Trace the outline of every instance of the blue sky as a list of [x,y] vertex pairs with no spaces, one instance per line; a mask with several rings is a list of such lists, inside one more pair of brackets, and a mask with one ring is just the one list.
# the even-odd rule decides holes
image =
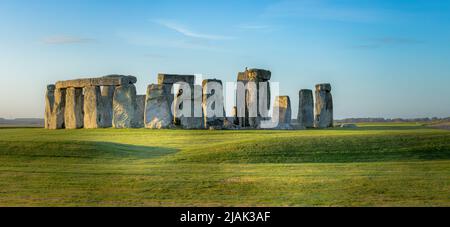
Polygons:
[[280,83],[281,94],[290,96],[293,104],[293,115],[297,115],[298,89],[313,88],[316,83],[332,82],[336,118],[353,117],[450,117],[450,1],[415,0],[357,0],[351,1],[297,0],[195,1],[183,0],[175,1],[61,0],[47,1],[0,0],[0,117],[43,117],[45,86],[58,80],[98,76],[109,74],[130,74],[138,77],[138,93],[144,94],[147,85],[156,82],[156,76],[158,72],[193,74],[201,74],[205,77],[221,79],[225,81],[235,81],[237,73],[246,67],[270,69],[272,73],[272,80]]

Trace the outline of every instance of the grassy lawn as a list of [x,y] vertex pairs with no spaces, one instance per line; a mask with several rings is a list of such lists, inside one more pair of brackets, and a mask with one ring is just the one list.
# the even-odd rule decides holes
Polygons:
[[65,130],[52,131],[35,128],[0,128],[0,206],[450,206],[450,131],[427,128],[419,124],[409,123],[405,124],[362,124],[356,129],[309,130],[303,131],[198,131],[129,129]]

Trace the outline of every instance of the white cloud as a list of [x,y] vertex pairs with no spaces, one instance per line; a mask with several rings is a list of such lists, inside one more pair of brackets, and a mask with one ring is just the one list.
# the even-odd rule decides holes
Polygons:
[[61,36],[55,36],[47,37],[43,39],[43,43],[48,44],[58,45],[59,44],[72,44],[85,43],[94,42],[95,40],[93,39],[80,37],[64,35],[59,35]]
[[197,32],[193,31],[182,25],[176,23],[172,21],[160,20],[155,20],[154,22],[167,28],[175,31],[185,36],[193,38],[211,40],[227,40],[234,39],[234,37],[218,35],[202,33]]

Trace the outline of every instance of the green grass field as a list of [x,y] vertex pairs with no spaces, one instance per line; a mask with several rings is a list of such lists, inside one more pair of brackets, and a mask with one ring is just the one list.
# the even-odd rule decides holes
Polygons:
[[450,131],[427,128],[418,124],[362,124],[356,129],[341,129],[294,131],[200,131],[132,129],[62,130],[54,131],[32,128],[0,128],[0,206],[450,206]]

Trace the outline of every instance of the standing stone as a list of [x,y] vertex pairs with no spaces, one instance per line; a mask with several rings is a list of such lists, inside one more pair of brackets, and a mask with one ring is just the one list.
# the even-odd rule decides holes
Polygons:
[[56,128],[51,126],[53,121],[52,114],[53,112],[53,108],[55,100],[55,85],[48,85],[45,97],[45,113],[44,120],[45,128],[47,129]]
[[[238,107],[239,124],[242,127],[259,128],[261,120],[265,120],[269,119],[269,115],[268,110],[270,107],[270,98],[271,94],[269,81],[271,77],[271,72],[267,70],[259,69],[247,69],[243,72],[239,72],[238,75],[237,81],[242,82],[245,86],[250,82],[254,83],[257,87],[247,86],[248,89],[245,93],[245,107],[243,108]],[[266,99],[260,101],[260,85],[267,85]],[[256,111],[251,109],[256,105]],[[261,103],[263,106],[259,107]],[[238,95],[237,98],[241,98]],[[239,104],[239,101],[235,102]]]
[[291,105],[289,96],[277,96],[275,100],[275,102],[273,110],[273,119],[276,120],[278,119],[278,124],[277,128],[280,129],[291,129],[291,124],[290,126],[292,116],[291,111]]
[[135,112],[134,123],[133,127],[136,128],[143,128],[144,126],[144,116],[145,104],[145,100],[146,96],[144,95],[137,95],[136,98],[136,108]]
[[65,127],[64,117],[65,107],[65,99],[66,89],[55,89],[54,96],[54,104],[53,106],[51,119],[49,129],[64,129]]
[[136,88],[132,83],[127,85],[122,85],[117,87],[114,93],[113,104],[113,120],[112,118],[114,128],[131,128],[135,124],[134,122],[136,106]]
[[202,104],[204,117],[204,127],[207,129],[213,128],[215,129],[222,128],[224,125],[225,113],[224,106],[223,89],[221,80],[213,79],[209,79],[207,80],[203,80],[202,84],[203,92],[203,100]]
[[65,119],[65,128],[68,129],[78,129],[83,127],[84,116],[83,115],[83,90],[79,88],[67,88],[66,90],[66,94],[65,115],[64,113]]
[[333,104],[331,92],[331,85],[329,84],[318,84],[316,86],[315,97],[316,95],[315,114],[315,121],[314,126],[317,128],[326,128],[333,127]]
[[171,110],[171,105],[170,98],[171,94],[167,92],[167,85],[161,84],[153,84],[148,86],[146,96],[145,102],[144,121],[146,128],[157,129],[169,128],[173,127],[173,118]]
[[[174,121],[179,123],[180,126],[185,129],[202,129],[204,124],[203,123],[202,99],[202,85],[192,85],[191,96],[186,98],[190,100],[190,106],[191,110],[189,116],[183,116],[176,119],[174,117]],[[188,100],[181,100],[181,96],[177,96],[175,99],[174,105],[180,105],[184,108]]]
[[103,86],[101,90],[101,98],[102,110],[101,115],[100,124],[102,128],[108,128],[112,127],[113,104],[113,99],[115,88],[115,86]]
[[314,127],[314,108],[313,95],[312,90],[305,89],[301,89],[299,93],[299,107],[297,119],[300,128],[310,128]]
[[102,112],[103,112],[101,100],[102,98],[101,94],[101,90],[99,86],[89,86],[84,88],[84,128],[89,129],[101,128],[101,122]]
[[239,125],[239,119],[237,114],[238,110],[237,112],[237,107],[235,106],[233,106],[231,114],[231,119],[232,117],[231,122],[235,125]]

